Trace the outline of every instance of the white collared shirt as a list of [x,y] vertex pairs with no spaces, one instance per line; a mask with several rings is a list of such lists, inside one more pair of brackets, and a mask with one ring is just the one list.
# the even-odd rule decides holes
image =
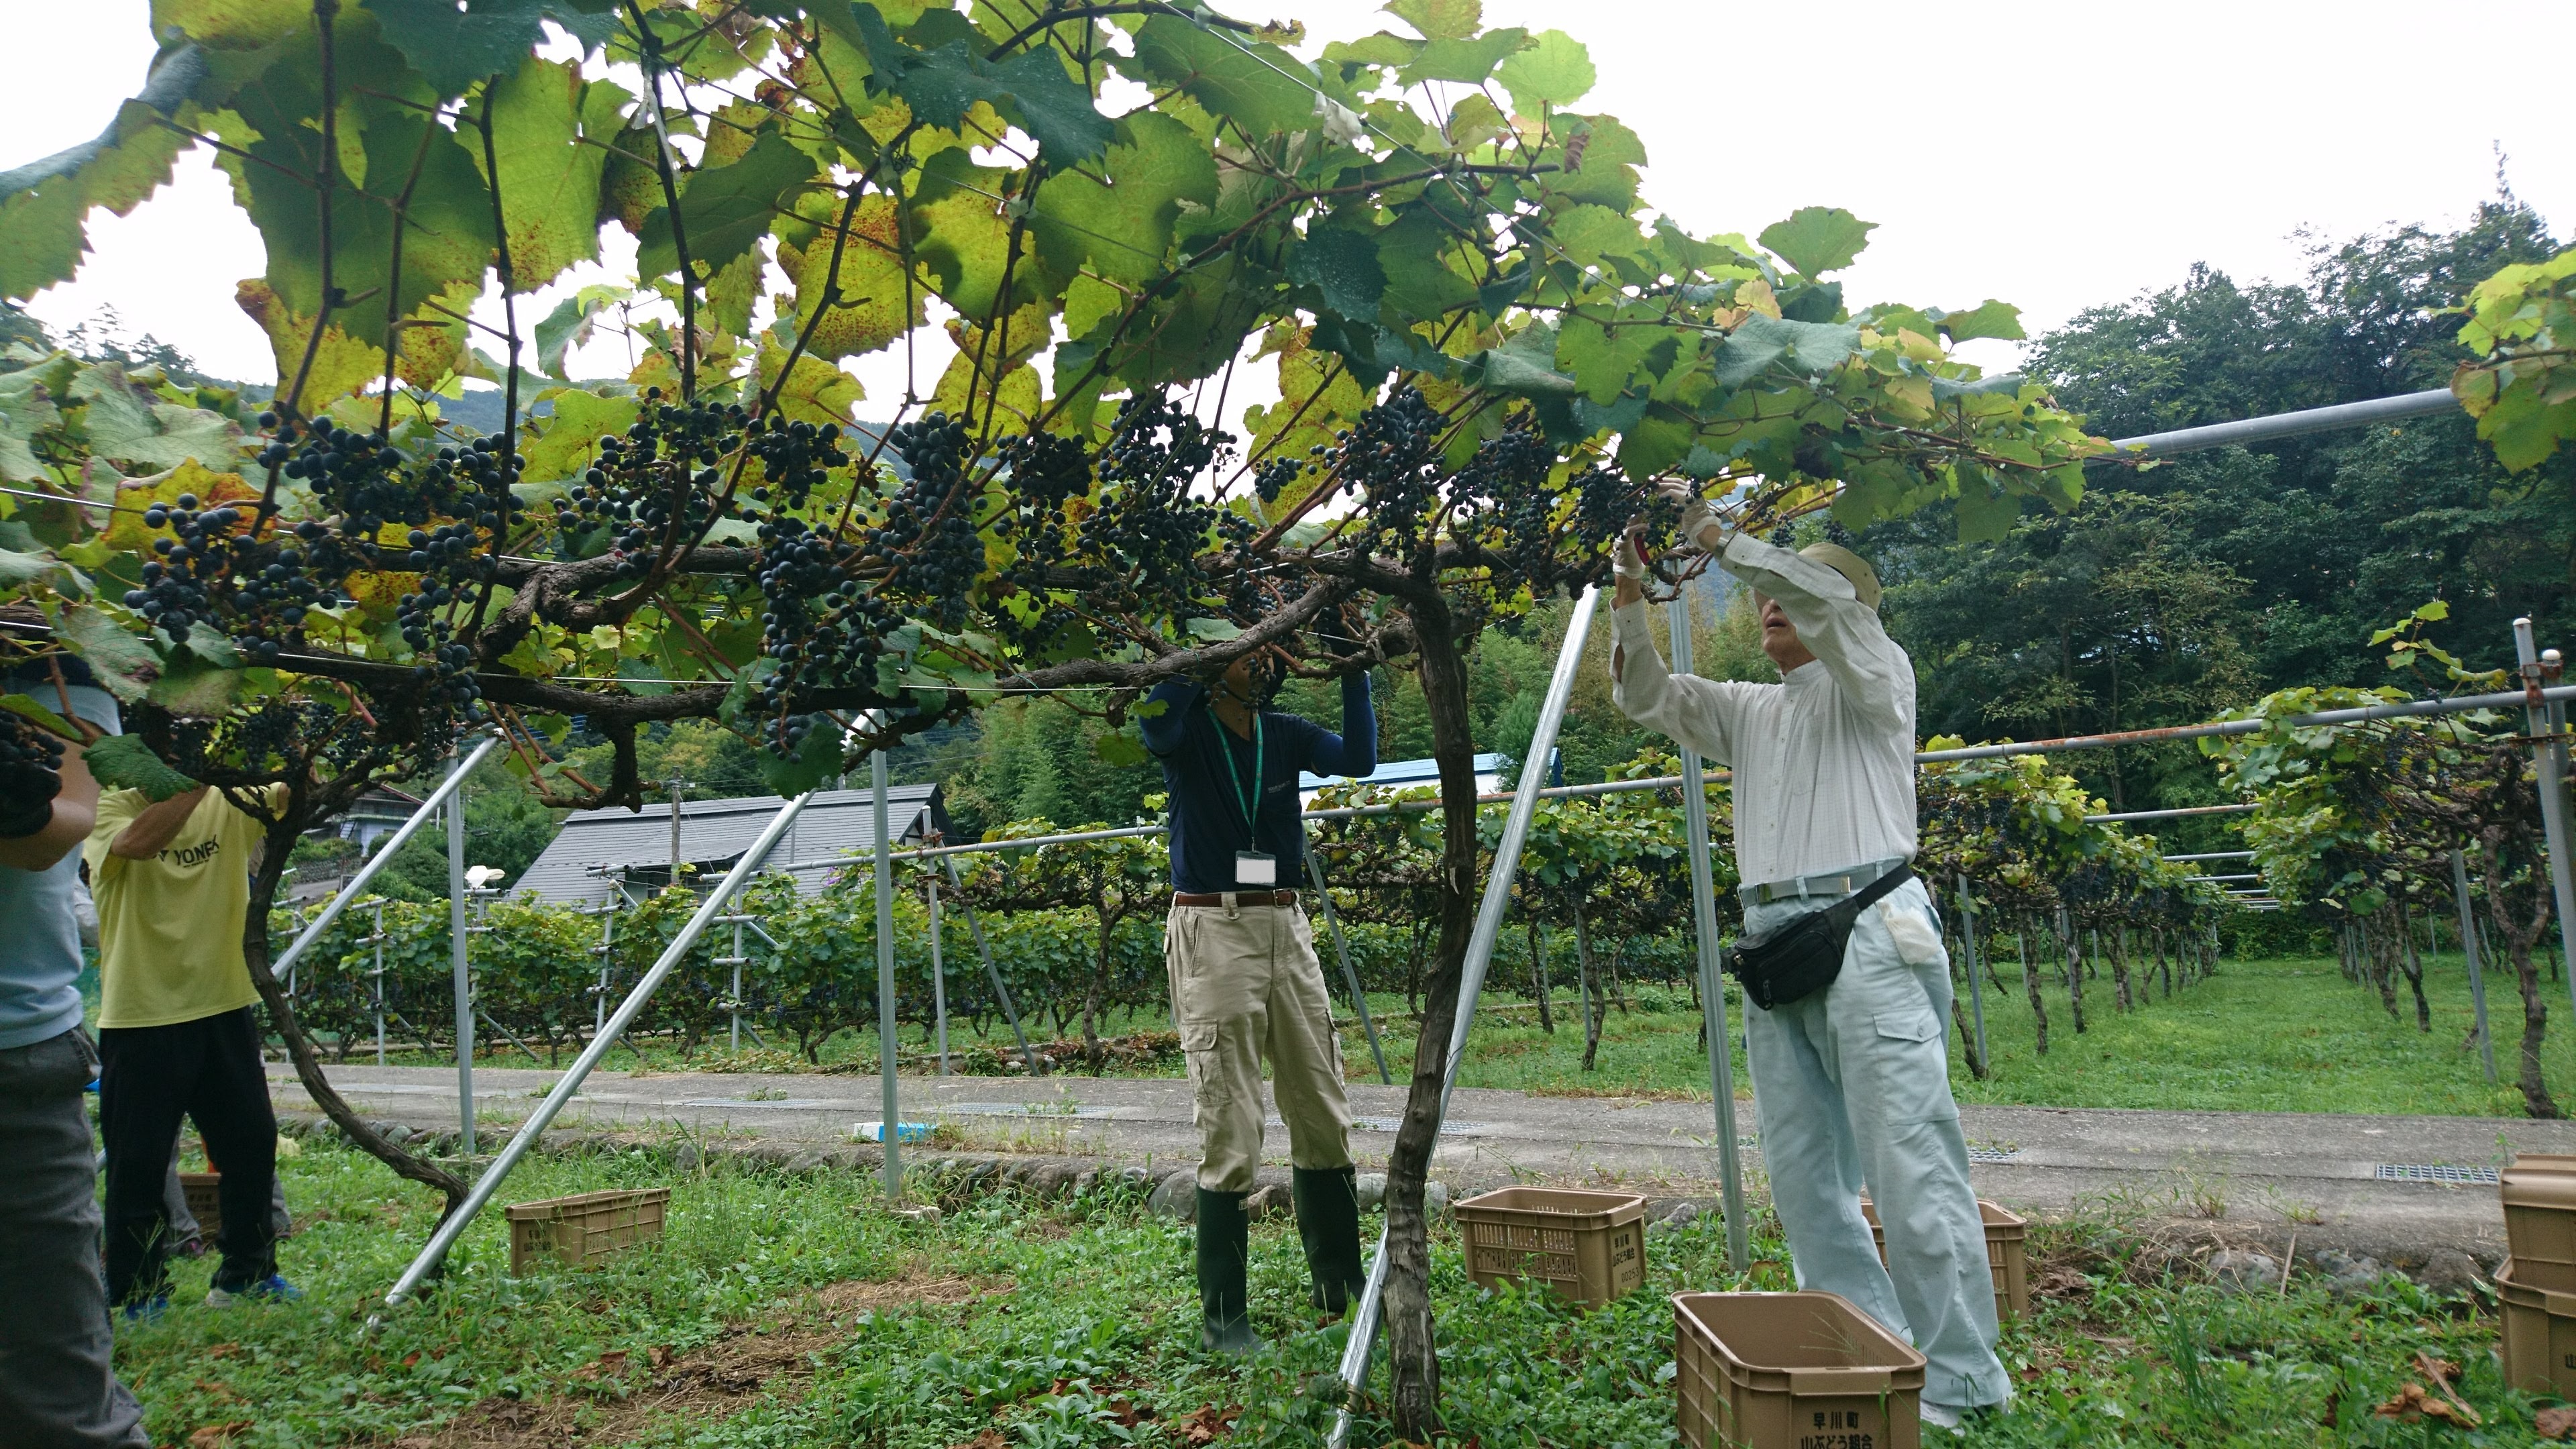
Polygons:
[[1915,677],[1911,661],[1840,573],[1811,559],[1740,534],[1730,539],[1720,561],[1728,571],[1779,604],[1816,660],[1787,673],[1780,684],[1723,682],[1670,673],[1654,646],[1642,601],[1617,610],[1612,618],[1620,652],[1613,701],[1627,716],[1696,750],[1710,762],[1732,767],[1738,877],[1747,884],[1766,883],[1915,855],[1917,846],[1914,750]]

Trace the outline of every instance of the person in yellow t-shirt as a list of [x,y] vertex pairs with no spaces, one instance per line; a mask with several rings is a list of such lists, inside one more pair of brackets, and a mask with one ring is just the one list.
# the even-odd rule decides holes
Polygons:
[[[133,1315],[154,1313],[167,1299],[168,1228],[162,1194],[170,1148],[183,1115],[194,1122],[221,1174],[221,1260],[206,1302],[221,1307],[243,1297],[294,1297],[295,1289],[276,1273],[270,1209],[275,1165],[276,1126],[261,1056],[261,1033],[243,946],[251,874],[265,836],[265,824],[218,791],[201,787],[157,803],[130,789],[104,794],[84,854],[100,919],[100,1119],[107,1159],[105,1267],[109,1300]],[[263,809],[283,806],[284,785],[251,796]]]

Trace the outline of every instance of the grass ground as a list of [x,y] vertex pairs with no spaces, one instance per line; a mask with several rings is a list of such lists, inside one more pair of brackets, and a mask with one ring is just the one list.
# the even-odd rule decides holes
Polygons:
[[[886,1216],[872,1181],[854,1174],[775,1176],[717,1160],[680,1173],[658,1152],[529,1162],[508,1189],[511,1201],[614,1186],[672,1185],[669,1236],[595,1271],[511,1277],[498,1213],[470,1228],[436,1296],[365,1330],[374,1302],[433,1224],[433,1202],[354,1153],[313,1143],[283,1166],[304,1227],[281,1251],[302,1301],[218,1310],[199,1307],[206,1265],[185,1265],[177,1308],[119,1338],[118,1369],[144,1402],[154,1443],[208,1449],[398,1443],[408,1449],[523,1449],[571,1444],[700,1449],[1056,1449],[1056,1445],[1314,1445],[1329,1409],[1311,1388],[1337,1361],[1342,1335],[1302,1306],[1303,1265],[1292,1226],[1272,1222],[1254,1230],[1254,1319],[1271,1348],[1238,1365],[1198,1351],[1188,1229],[1147,1216],[1125,1195],[1048,1204],[1008,1194],[973,1200],[935,1225]],[[2236,1297],[2171,1274],[2112,1224],[2053,1227],[2035,1236],[2037,1309],[2002,1341],[2020,1393],[2013,1407],[1949,1443],[2003,1446],[2529,1445],[2533,1405],[2500,1385],[2491,1304],[2433,1302],[2401,1279],[2344,1302],[2304,1281]],[[1646,1286],[1603,1311],[1578,1315],[1539,1295],[1482,1293],[1464,1278],[1453,1232],[1435,1233],[1434,1294],[1444,1342],[1444,1401],[1456,1444],[1604,1448],[1674,1443],[1671,1292],[1788,1286],[1775,1225],[1760,1221],[1749,1279],[1725,1271],[1723,1234],[1705,1225],[1649,1237]],[[2488,1426],[2471,1432],[2376,1417],[2371,1408],[2423,1377],[2416,1354],[2462,1364],[2463,1395]],[[1364,1419],[1358,1443],[1385,1443],[1384,1425]]]
[[[2051,1051],[2038,1055],[2017,961],[2001,967],[2002,988],[1987,983],[1984,1009],[1993,1071],[1982,1082],[1969,1073],[1959,1035],[1951,1033],[1954,1087],[1961,1101],[2013,1105],[2305,1112],[2520,1116],[2524,1108],[2514,1081],[2521,1006],[2507,978],[2489,978],[2501,1081],[2487,1085],[2470,1037],[2474,1016],[2462,958],[2455,954],[2428,958],[2426,990],[2434,1018],[2431,1032],[2417,1030],[2411,997],[2400,984],[2400,1018],[2388,1016],[2375,991],[2346,982],[2331,959],[2226,961],[2217,976],[2120,1013],[2107,975],[2087,983],[2088,1031],[2074,1032],[2066,989],[2044,972]],[[1650,985],[1630,990],[1632,1012],[1609,1011],[1595,1071],[1583,1072],[1580,1012],[1570,997],[1555,1002],[1556,1032],[1542,1032],[1528,997],[1489,993],[1461,1076],[1462,1085],[1543,1092],[1707,1099],[1711,1084],[1689,996]],[[640,1056],[616,1051],[611,1067],[798,1070],[806,1065],[791,1052],[702,1050],[688,1062],[665,1043],[647,1042]],[[1397,997],[1372,995],[1391,1072],[1402,1082],[1410,1069],[1414,1028]],[[2563,1106],[2576,1108],[2576,1048],[2569,1045],[2563,1009],[2543,1054],[2546,1073]],[[874,1071],[874,1038],[843,1032],[821,1052],[827,1070]],[[1339,996],[1349,1068],[1357,1081],[1376,1077],[1365,1039]],[[1115,1015],[1103,1030],[1120,1033],[1169,1029],[1160,1011]],[[1011,1049],[1006,1028],[980,1037],[961,1021],[953,1027],[952,1046]],[[1738,1094],[1750,1093],[1740,1043],[1733,1054]],[[527,1064],[505,1045],[488,1059],[500,1065]],[[2546,983],[2551,1001],[2562,998],[2564,983]],[[1177,1058],[1153,1071],[1179,1075]]]

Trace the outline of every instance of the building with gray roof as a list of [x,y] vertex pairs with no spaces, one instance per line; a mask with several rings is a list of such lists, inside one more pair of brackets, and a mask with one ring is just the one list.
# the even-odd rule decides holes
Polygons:
[[[597,905],[621,889],[632,900],[666,885],[673,860],[672,806],[666,802],[635,809],[613,808],[573,812],[554,839],[510,890],[532,891],[549,903]],[[862,862],[875,847],[873,790],[819,790],[772,850],[766,868],[789,870],[804,894],[819,894],[839,867]],[[679,858],[700,882],[711,882],[733,867],[786,801],[779,796],[682,801],[679,807]],[[947,834],[949,826],[938,784],[893,785],[888,792],[889,831],[898,848]]]

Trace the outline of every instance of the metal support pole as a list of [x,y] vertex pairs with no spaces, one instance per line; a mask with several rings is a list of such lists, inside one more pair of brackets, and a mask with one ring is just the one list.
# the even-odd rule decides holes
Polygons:
[[456,1051],[462,1153],[469,1158],[476,1152],[475,1110],[472,1083],[474,1047],[474,1013],[471,999],[465,871],[465,826],[462,790],[450,793],[447,803],[447,842]]
[[[1708,1040],[1715,1122],[1719,1145],[1723,1204],[1731,1269],[1740,1274],[1749,1268],[1748,1226],[1743,1204],[1739,1142],[1732,1082],[1731,1035],[1723,984],[1705,785],[1685,784],[1682,790],[1689,879],[1705,1030]],[[1694,671],[1692,614],[1687,587],[1668,604],[1670,671],[1684,675]],[[1699,755],[1687,745],[1680,745],[1681,777],[1685,782],[1697,782],[1704,773]]]
[[741,920],[737,919],[732,926],[732,943],[730,956],[731,972],[728,1006],[729,1010],[729,1051],[738,1054],[741,1031],[740,1009],[742,986],[742,968],[744,957]]
[[392,858],[430,819],[434,818],[476,765],[501,745],[501,737],[496,733],[488,735],[454,767],[406,822],[382,842],[375,854],[367,859],[271,966],[272,974],[284,978],[352,901],[361,897],[370,882]]
[[944,980],[944,953],[942,937],[942,917],[936,876],[925,881],[925,894],[929,928],[937,1065],[937,1074],[943,1078],[951,1075],[949,1058],[948,1019]]
[[1391,1084],[1391,1078],[1376,1029],[1318,860],[1311,850],[1304,853],[1310,879],[1330,934],[1358,1016],[1364,1028],[1382,1084]]
[[1991,1063],[1988,1055],[1982,998],[1982,981],[1976,939],[1976,917],[1969,885],[1964,875],[1959,880],[1959,898],[1963,944],[1972,998],[1972,1015],[1978,1064],[1986,1071],[1991,1072]]
[[2486,1079],[2491,1085],[2497,1081],[2497,1074],[2490,1032],[2479,947],[2479,934],[2472,904],[2464,852],[2456,849],[2450,853],[2466,968],[2473,999],[2476,1033]]
[[386,1065],[385,1000],[384,989],[384,944],[386,939],[382,919],[384,899],[378,898],[371,903],[373,911],[373,930],[367,942],[373,946],[374,966],[370,974],[372,979],[376,1063],[380,1068]]
[[878,1024],[882,1112],[881,1137],[884,1188],[890,1202],[901,1202],[902,1180],[899,1158],[900,1117],[897,1066],[895,946],[893,935],[893,898],[889,806],[889,770],[883,749],[871,751],[873,799],[875,922],[878,969]]
[[676,777],[666,782],[670,797],[670,848],[669,885],[676,886],[681,884],[680,870],[682,863],[682,797],[688,783]]
[[2562,708],[2544,701],[2541,692],[2555,681],[2547,677],[2559,671],[2558,651],[2536,654],[2531,621],[2527,617],[2514,620],[2516,650],[2529,696],[2526,711],[2530,735],[2546,739],[2535,747],[2548,862],[2572,1007],[2576,1007],[2576,928],[2569,924],[2576,916],[2576,850],[2572,850],[2566,787],[2568,758]]
[[[1474,928],[1463,959],[1458,1011],[1452,1033],[1435,1123],[1444,1119],[1473,1023],[1475,1009],[1508,905],[1519,858],[1547,772],[1524,767],[1495,850]],[[1598,600],[1597,590],[1588,587],[1577,597],[1526,759],[1533,762],[1547,759],[1559,732]],[[1388,1263],[1386,1231],[1383,1227],[1362,1295],[1348,1317],[1349,1329],[1338,1372],[1346,1391],[1355,1392],[1364,1384],[1381,1321]],[[1347,1444],[1353,1417],[1347,1405],[1339,1410],[1327,1444],[1337,1449]],[[1731,1152],[1733,1137],[1724,1139]],[[1731,1111],[1731,1093],[1724,1108]]]
[[396,1307],[415,1292],[572,1097],[618,1036],[623,1032],[741,886],[752,879],[775,844],[810,800],[810,793],[791,798],[742,855],[738,863],[711,892],[544,1099],[510,1139],[492,1165],[473,1185],[457,1211],[446,1217],[385,1298],[386,1307]]
[[[970,903],[961,898],[960,902],[989,984],[1004,1012],[1031,1076],[1043,1075],[1043,1067],[1030,1045],[1012,999],[995,963],[988,941],[980,926],[980,918]],[[945,861],[946,871],[952,887],[960,885],[961,877],[953,857]]]

